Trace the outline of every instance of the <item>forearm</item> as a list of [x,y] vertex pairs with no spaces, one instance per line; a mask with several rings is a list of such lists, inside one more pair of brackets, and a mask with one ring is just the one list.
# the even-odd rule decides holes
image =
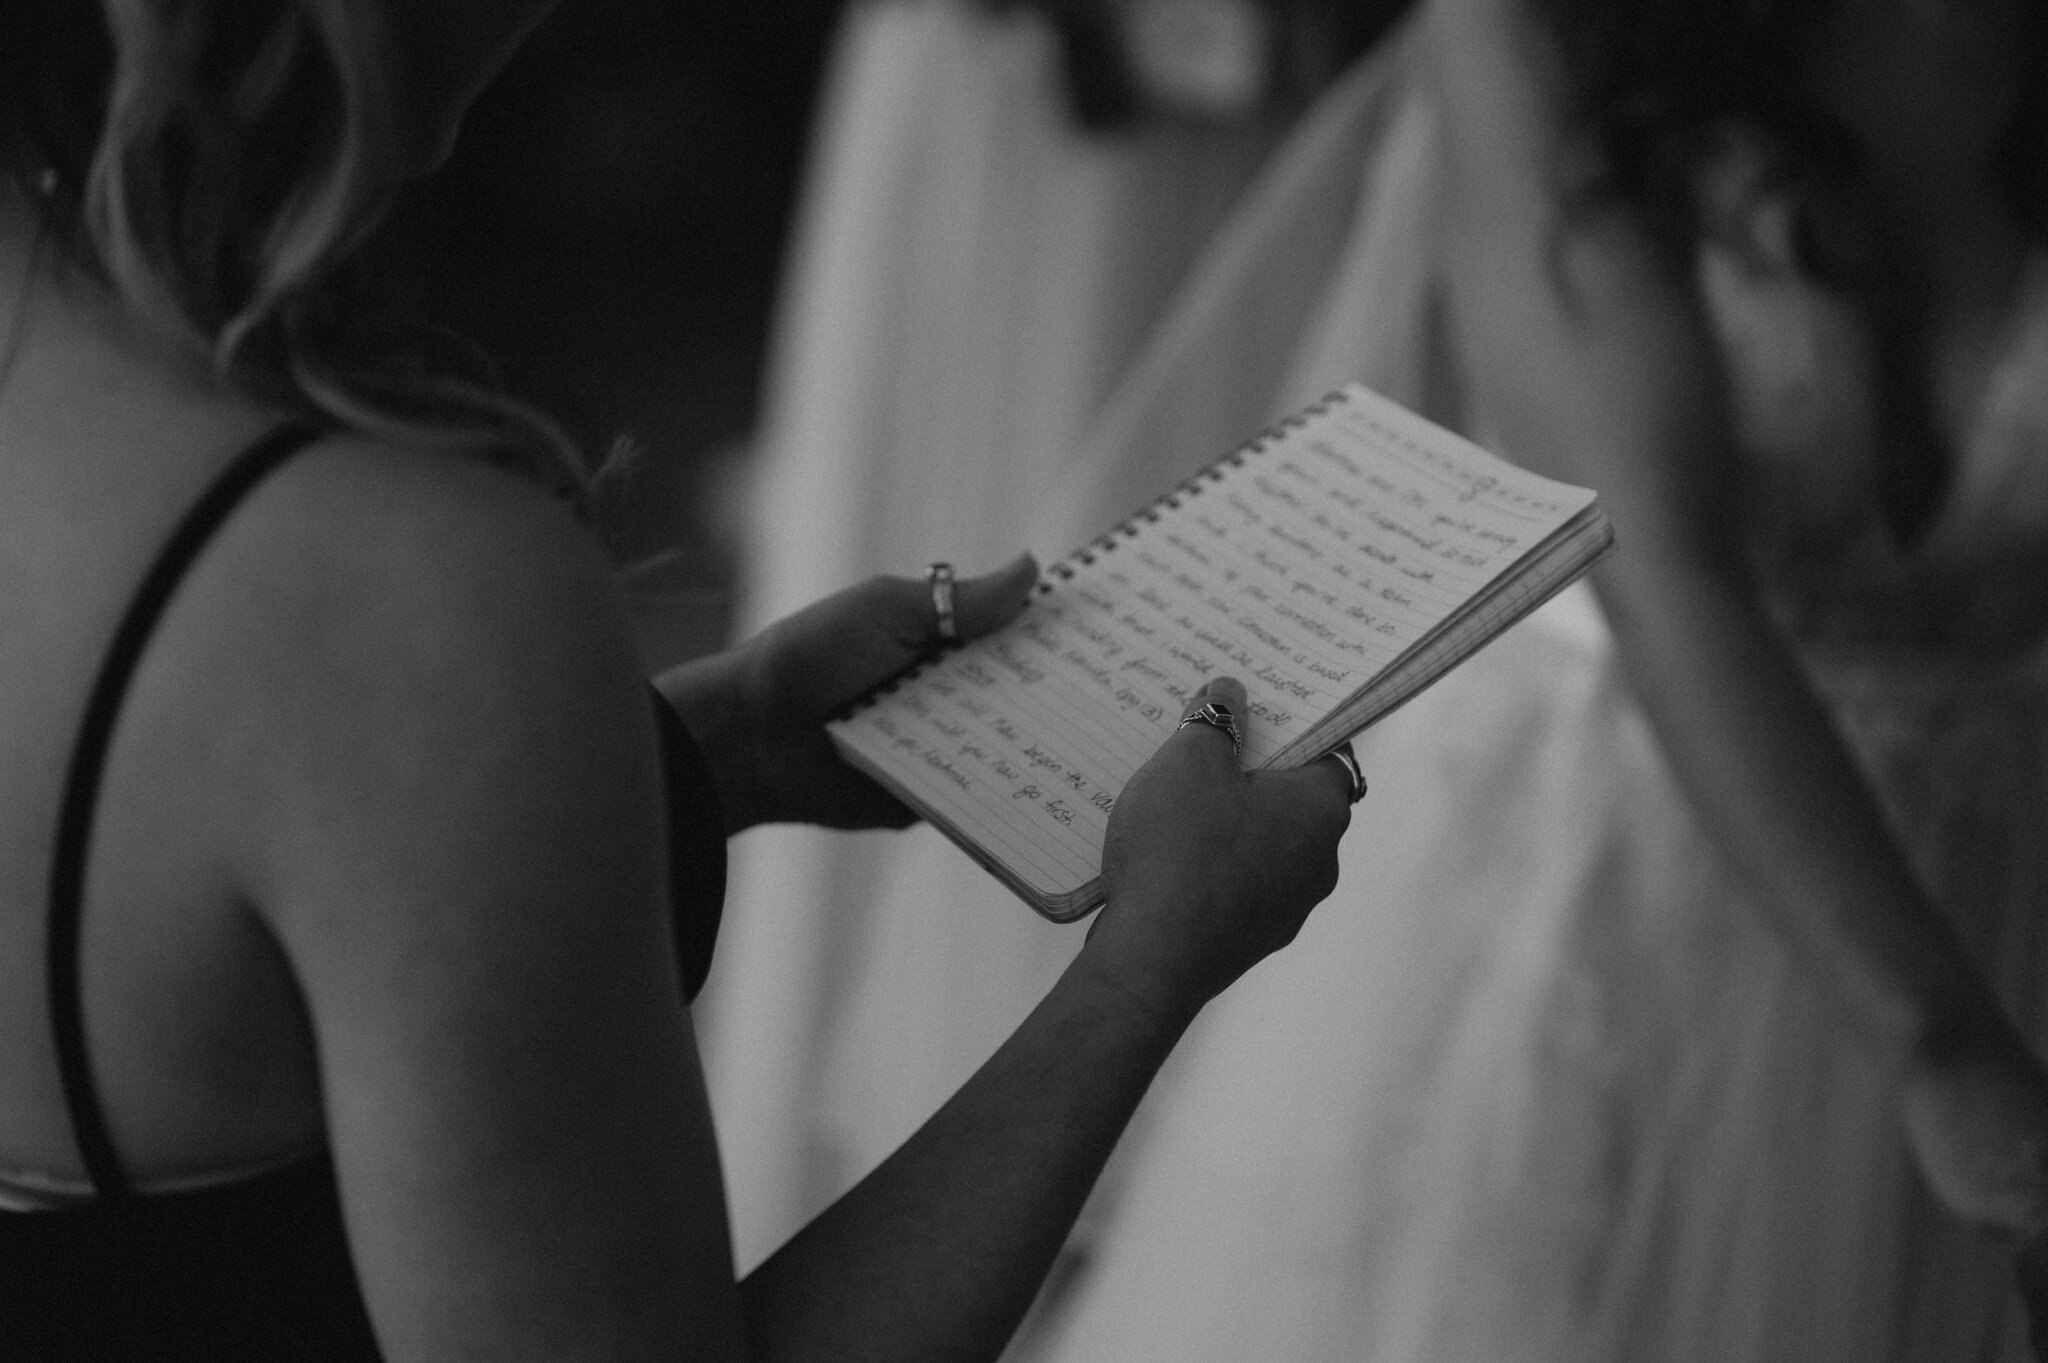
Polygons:
[[1140,1004],[1085,950],[1024,1024],[961,1090],[897,1152],[750,1276],[742,1287],[757,1357],[767,1359],[994,1359],[1025,1312],[1127,1120],[1188,1018],[1162,1015]]
[[1713,838],[1747,877],[1759,901],[1807,963],[1848,1002],[1871,1033],[1893,1045],[1918,1044],[1942,1028],[1977,1024],[1993,1006],[1989,990],[1928,898],[1824,704],[1745,589],[1718,573],[1679,586],[1654,580],[1682,571],[1655,562],[1622,564],[1600,585],[1617,630],[1620,654],[1679,782]]
[[1829,716],[1767,620],[1741,560],[1736,460],[1717,354],[1696,305],[1625,206],[1564,215],[1553,176],[1567,142],[1543,94],[1544,47],[1535,33],[1515,34],[1513,0],[1431,0],[1437,88],[1445,111],[1445,170],[1453,185],[1444,245],[1453,316],[1478,402],[1517,460],[1564,480],[1597,486],[1613,517],[1622,551],[1595,575],[1623,659],[1675,774],[1702,820],[1800,954],[1884,1037],[1906,1040],[1988,997],[1922,892]]

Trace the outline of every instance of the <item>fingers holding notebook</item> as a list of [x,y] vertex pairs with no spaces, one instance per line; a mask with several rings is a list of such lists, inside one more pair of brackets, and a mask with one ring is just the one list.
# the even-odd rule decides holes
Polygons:
[[1245,688],[1235,677],[1210,680],[1190,701],[1180,725],[1131,779],[1111,815],[1103,853],[1104,908],[1090,936],[1090,950],[1115,955],[1126,987],[1164,1014],[1200,1006],[1262,958],[1290,942],[1313,907],[1335,887],[1338,843],[1350,819],[1349,782],[1323,768],[1244,772],[1235,749],[1258,721],[1246,704]]

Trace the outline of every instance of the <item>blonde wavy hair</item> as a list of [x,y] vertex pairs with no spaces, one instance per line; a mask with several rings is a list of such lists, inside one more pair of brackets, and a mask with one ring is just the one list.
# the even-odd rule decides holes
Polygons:
[[98,17],[77,0],[5,0],[14,15],[0,18],[0,48],[13,48],[12,61],[0,61],[0,126],[16,176],[39,189],[47,225],[64,233],[72,258],[94,272],[136,312],[243,385],[360,432],[404,446],[468,454],[520,470],[589,510],[590,473],[567,434],[545,415],[505,394],[443,337],[377,320],[351,286],[350,262],[387,213],[405,179],[389,53],[374,7],[353,0],[101,0]]

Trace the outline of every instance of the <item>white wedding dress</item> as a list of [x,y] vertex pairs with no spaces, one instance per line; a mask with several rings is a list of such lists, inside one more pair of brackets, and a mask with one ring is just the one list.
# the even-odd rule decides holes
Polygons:
[[[1575,588],[1358,741],[1373,788],[1344,842],[1342,883],[1290,948],[1256,969],[1206,1012],[1155,1088],[1024,1349],[1032,1359],[1433,1363],[1952,1363],[2025,1358],[2007,1257],[1934,1207],[1907,1162],[1885,1075],[1814,979],[1796,964],[1690,813],[1624,680],[1592,597]],[[2048,586],[2003,570],[2008,555],[2048,545],[2048,259],[2032,266],[2022,315],[1991,371],[1938,524],[1910,556],[1889,547],[1871,494],[1867,388],[1841,319],[1793,274],[1707,253],[1700,274],[1732,374],[1757,499],[1751,532],[1772,600],[1920,870],[2037,1044],[2048,999],[2048,642],[2007,629]],[[1460,409],[1430,295],[1435,119],[1395,44],[1326,97],[1214,242],[1091,443],[1097,478],[1124,491],[1167,484],[1193,466],[1195,446],[1152,438],[1186,410],[1241,428],[1352,377],[1453,419]],[[1323,212],[1317,181],[1356,184],[1348,232],[1264,411],[1216,412],[1209,380],[1244,360],[1232,320],[1292,222]],[[1953,589],[1950,611],[1930,618],[1916,606],[1930,588]]]
[[[2003,1257],[1934,1209],[1905,1160],[1883,1073],[1745,897],[1678,794],[1589,595],[1575,588],[1359,740],[1372,788],[1344,844],[1344,881],[1289,949],[1256,969],[1206,1012],[1153,1088],[1013,1358],[1022,1361],[1545,1363],[2018,1360],[2022,1355]],[[1078,145],[1052,118],[1041,37],[929,4],[858,11],[833,98],[845,114],[822,155],[789,312],[757,517],[756,619],[876,567],[991,563],[1020,541],[1057,554],[1296,404],[1351,378],[1467,426],[1431,290],[1436,125],[1398,38],[1361,63],[1303,117],[1220,228],[1213,225],[1255,158],[1206,145]],[[1843,381],[1825,308],[1792,284],[1709,257],[1702,269],[1730,358],[1764,507],[1754,534],[1778,608],[1922,870],[2037,1041],[2048,996],[2048,671],[2036,641],[2002,635],[1991,563],[2048,539],[2048,269],[1990,378],[1943,520],[1913,557],[1891,553],[1875,530],[1855,383]],[[1043,925],[936,835],[839,837],[774,830],[744,838],[704,1030],[745,1268],[903,1137],[992,1049],[1078,946],[1080,934]],[[1987,607],[1948,633],[1904,625],[1919,587],[1958,582]],[[1094,292],[1119,255],[1177,251],[1140,299]],[[1204,217],[1158,206],[1143,167],[1213,189]],[[1092,211],[1056,226],[1039,188],[1056,182]],[[948,91],[944,117],[909,93],[928,83]]]

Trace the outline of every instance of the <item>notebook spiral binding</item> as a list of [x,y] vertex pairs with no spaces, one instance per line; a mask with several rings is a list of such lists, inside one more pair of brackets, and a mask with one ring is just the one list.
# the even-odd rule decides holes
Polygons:
[[[1273,423],[1236,450],[1201,470],[1047,568],[1034,589],[1034,596],[1046,596],[1077,575],[1078,568],[1093,565],[1101,556],[1114,551],[1122,542],[1138,537],[1143,525],[1156,524],[1165,510],[1177,510],[1190,498],[1200,495],[1210,483],[1220,482],[1230,471],[1241,467],[1251,458],[1262,453],[1290,431],[1304,427],[1343,399],[1342,391],[1334,391],[1319,400]],[[850,706],[842,714],[848,717],[873,705],[921,675],[946,654],[962,645],[952,642]]]
[[1166,510],[1177,510],[1190,499],[1264,451],[1291,430],[1305,426],[1311,420],[1322,415],[1344,395],[1334,391],[1322,399],[1272,424],[1238,449],[1193,475],[1050,567],[1035,589],[1040,596],[1052,592],[1058,584],[1051,579],[1072,580],[1080,567],[1092,566],[1101,555],[1114,551],[1119,544],[1142,533],[1142,525],[1156,524]]

